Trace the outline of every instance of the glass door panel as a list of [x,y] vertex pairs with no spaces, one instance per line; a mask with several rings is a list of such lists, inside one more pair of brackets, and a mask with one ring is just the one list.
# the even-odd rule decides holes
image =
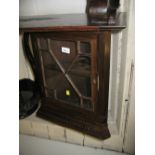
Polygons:
[[45,39],[45,40],[41,38],[42,39],[38,39],[38,43],[40,54],[40,55],[42,62],[42,68],[44,79],[44,83],[46,91],[46,95],[52,99],[56,101],[59,101],[83,108],[89,110],[93,110],[94,105],[92,97],[92,75],[91,64],[92,66],[91,44],[90,42],[72,41],[63,41],[59,40]]
[[90,67],[91,63],[90,57],[89,57],[78,55],[77,59],[76,60],[68,72],[69,75],[79,90],[82,96],[86,96],[91,97],[91,65]]
[[50,43],[51,50],[52,50],[55,56],[58,60],[64,69],[64,70],[68,70],[67,69],[71,64],[73,60],[76,56],[77,55],[76,46],[76,42],[70,41],[63,41],[55,40],[51,40]]

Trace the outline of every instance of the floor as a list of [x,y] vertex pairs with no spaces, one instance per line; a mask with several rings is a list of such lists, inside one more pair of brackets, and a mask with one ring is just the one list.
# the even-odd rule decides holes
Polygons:
[[95,155],[126,155],[128,154],[116,152],[107,150],[91,148],[87,147],[83,147],[79,145],[76,145],[62,142],[54,141],[46,139],[24,135],[20,135],[19,138],[19,147],[20,155],[74,155]]

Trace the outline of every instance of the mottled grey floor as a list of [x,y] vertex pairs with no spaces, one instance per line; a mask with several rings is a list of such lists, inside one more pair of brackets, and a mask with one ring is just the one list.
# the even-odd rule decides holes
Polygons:
[[39,138],[30,136],[22,135],[20,135],[19,140],[19,147],[20,155],[127,155],[127,154],[111,151],[101,149],[97,149],[86,147],[61,142],[44,139]]

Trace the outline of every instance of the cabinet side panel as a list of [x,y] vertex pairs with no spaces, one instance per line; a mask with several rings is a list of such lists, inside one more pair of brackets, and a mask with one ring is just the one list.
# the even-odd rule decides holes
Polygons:
[[108,108],[108,102],[109,84],[109,78],[110,60],[110,49],[111,37],[111,33],[110,31],[106,31],[100,34],[99,33],[98,40],[99,40],[98,43],[98,72],[99,78],[98,82],[99,87],[98,96],[98,103],[97,110],[98,114],[102,115],[107,116]]

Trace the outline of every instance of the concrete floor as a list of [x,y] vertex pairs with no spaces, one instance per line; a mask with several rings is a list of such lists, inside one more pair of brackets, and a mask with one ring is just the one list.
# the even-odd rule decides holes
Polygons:
[[41,138],[24,135],[20,135],[19,138],[19,149],[20,155],[126,155],[128,154],[116,152],[107,150],[91,148],[87,147],[83,147],[79,145],[77,145],[66,143],[55,141],[44,139]]

